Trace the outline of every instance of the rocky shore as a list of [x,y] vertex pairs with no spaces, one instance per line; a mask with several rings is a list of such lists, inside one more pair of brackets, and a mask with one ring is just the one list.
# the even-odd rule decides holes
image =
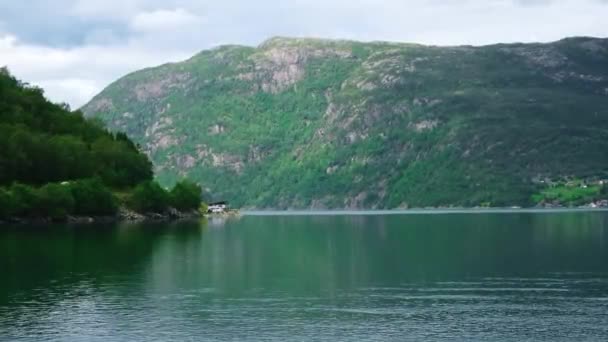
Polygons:
[[127,222],[158,221],[163,221],[200,218],[204,216],[196,210],[184,212],[171,208],[165,212],[159,213],[139,213],[124,207],[121,207],[116,215],[110,216],[70,216],[60,219],[54,219],[50,217],[15,217],[4,221],[0,220],[0,224],[39,224],[62,223],[73,223],[77,224],[96,223]]
[[608,208],[608,200],[598,200],[583,205],[575,206],[571,206],[565,205],[559,201],[547,202],[542,202],[537,205],[536,208],[549,209],[569,208],[590,209],[603,209]]

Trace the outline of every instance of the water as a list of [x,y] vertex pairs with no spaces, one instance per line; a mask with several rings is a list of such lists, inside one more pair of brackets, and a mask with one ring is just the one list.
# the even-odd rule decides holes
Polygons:
[[502,213],[456,213],[425,215],[332,215],[246,216],[241,219],[183,223],[101,226],[3,227],[0,236],[0,341],[470,341],[608,341],[608,212]]

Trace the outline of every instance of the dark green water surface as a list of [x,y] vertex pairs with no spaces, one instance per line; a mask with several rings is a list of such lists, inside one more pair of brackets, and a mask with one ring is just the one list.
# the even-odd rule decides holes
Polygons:
[[608,341],[608,212],[563,212],[559,213],[461,213],[418,215],[305,215],[245,216],[239,219],[157,224],[34,227],[26,226],[0,227],[0,341]]

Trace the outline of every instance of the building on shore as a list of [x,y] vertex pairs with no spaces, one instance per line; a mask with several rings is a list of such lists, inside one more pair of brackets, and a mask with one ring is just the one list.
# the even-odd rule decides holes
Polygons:
[[229,206],[227,202],[223,201],[221,202],[210,203],[208,206],[208,213],[224,213],[228,211],[229,210]]

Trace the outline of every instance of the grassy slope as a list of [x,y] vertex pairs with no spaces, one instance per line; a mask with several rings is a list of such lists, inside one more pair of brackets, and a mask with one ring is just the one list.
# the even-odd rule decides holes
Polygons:
[[[107,88],[83,109],[90,115],[101,116],[112,128],[123,130],[147,149],[156,165],[160,181],[168,184],[185,175],[202,181],[216,197],[230,199],[237,205],[264,207],[373,207],[475,205],[528,205],[532,194],[539,191],[534,179],[567,177],[605,177],[608,165],[608,44],[605,40],[579,38],[546,44],[440,48],[417,45],[314,40],[274,39],[257,48],[229,46],[203,52],[182,63],[167,65],[130,74]],[[303,73],[295,82],[272,89],[280,80],[294,76],[294,69]]]

